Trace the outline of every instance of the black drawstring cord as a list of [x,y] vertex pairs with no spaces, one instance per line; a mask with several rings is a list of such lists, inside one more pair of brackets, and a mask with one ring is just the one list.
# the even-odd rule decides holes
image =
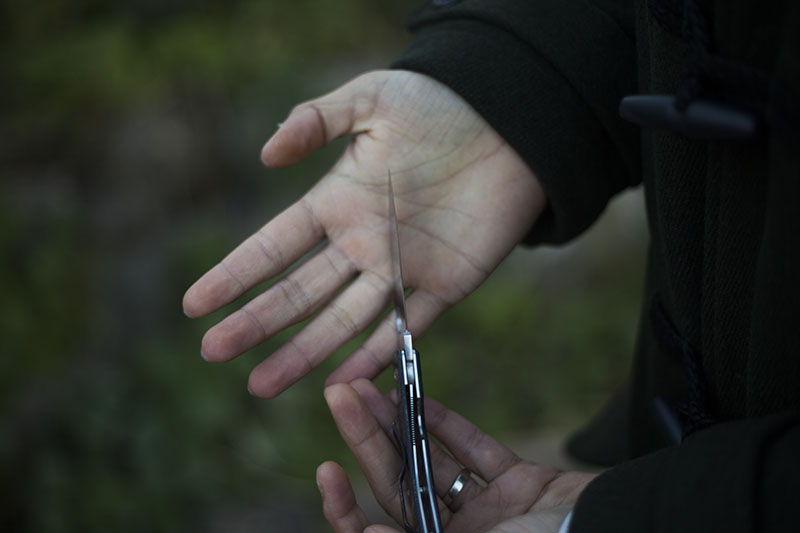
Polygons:
[[656,295],[653,299],[651,306],[651,319],[656,340],[666,355],[674,360],[679,360],[683,366],[687,392],[686,401],[675,408],[681,419],[681,439],[684,439],[693,433],[716,423],[717,419],[710,413],[708,406],[707,383],[700,364],[700,354],[693,346],[680,336],[663,308],[660,298]]
[[674,96],[658,95],[645,95],[626,97],[620,105],[620,114],[626,119],[643,126],[677,132],[690,137],[711,139],[749,140],[756,138],[766,125],[776,134],[791,144],[800,145],[800,99],[778,79],[766,72],[711,53],[711,32],[698,0],[648,0],[649,9],[657,21],[668,30],[681,36],[691,50],[685,66],[685,79]]
[[691,47],[691,54],[686,66],[686,78],[676,94],[675,106],[680,112],[685,112],[690,102],[700,95],[702,88],[702,80],[704,75],[703,66],[710,62],[708,31],[705,18],[694,0],[684,0],[684,14],[682,28],[683,39]]

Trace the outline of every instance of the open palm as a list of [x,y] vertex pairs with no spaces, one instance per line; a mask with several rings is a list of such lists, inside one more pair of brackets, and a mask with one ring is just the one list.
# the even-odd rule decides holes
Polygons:
[[[410,329],[419,335],[441,312],[473,291],[505,257],[528,230],[544,205],[544,195],[534,175],[521,159],[477,113],[449,89],[425,76],[404,71],[381,71],[363,75],[324,97],[297,106],[262,150],[263,163],[276,168],[294,164],[337,137],[352,134],[351,142],[338,162],[309,192],[246,240],[194,284],[184,296],[184,311],[191,317],[205,315],[237,299],[254,285],[283,275],[280,280],[208,331],[201,344],[204,357],[211,361],[227,361],[252,348],[287,327],[320,311],[313,321],[252,371],[248,388],[263,398],[277,395],[370,325],[387,305],[391,287],[388,242],[387,170],[391,169],[395,191],[405,282],[412,291],[407,303]],[[395,341],[390,327],[380,328],[333,373],[328,382],[349,381],[357,377],[372,377],[391,362]],[[295,263],[321,243],[325,245],[298,267]]]

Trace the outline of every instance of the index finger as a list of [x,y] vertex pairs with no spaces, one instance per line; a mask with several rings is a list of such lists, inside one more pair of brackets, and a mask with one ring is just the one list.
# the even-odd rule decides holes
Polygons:
[[350,385],[336,384],[325,388],[324,395],[340,434],[357,460],[379,504],[397,523],[402,523],[401,507],[398,489],[398,474],[402,468],[402,461],[390,439],[356,391]]
[[236,299],[254,286],[281,273],[322,240],[324,236],[324,231],[307,200],[303,198],[285,210],[248,238],[192,285],[186,292],[183,299],[183,308],[186,315],[193,318],[203,316],[220,308]]

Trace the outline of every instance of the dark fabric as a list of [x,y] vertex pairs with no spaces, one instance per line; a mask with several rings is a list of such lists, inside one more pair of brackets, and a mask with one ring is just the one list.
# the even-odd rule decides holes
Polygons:
[[796,510],[797,496],[800,492],[800,413],[780,414],[753,420],[724,423],[696,433],[679,446],[670,447],[618,466],[599,476],[583,493],[573,515],[571,532],[612,533],[670,532],[693,533],[755,531],[782,533],[797,532],[799,523]]
[[[642,317],[628,400],[627,446],[618,447],[637,460],[615,468],[591,484],[576,507],[573,531],[751,531],[800,529],[800,518],[786,513],[791,496],[797,497],[800,453],[796,416],[775,414],[800,409],[800,329],[794,320],[800,305],[800,215],[800,152],[790,133],[800,128],[792,113],[800,93],[800,3],[787,0],[773,2],[706,0],[466,0],[441,7],[426,5],[413,15],[410,26],[418,38],[395,66],[428,74],[456,90],[517,150],[541,180],[548,198],[548,210],[531,231],[530,242],[558,243],[575,236],[592,223],[612,195],[630,185],[643,181],[651,238]],[[691,139],[651,128],[635,130],[615,114],[620,98],[628,94],[679,94],[686,104],[700,97],[755,110],[764,126],[760,136],[748,142]],[[706,415],[680,447],[669,447],[653,402],[677,408],[699,397]],[[713,56],[745,77],[718,76],[697,65],[699,42],[703,57]],[[765,104],[760,90],[747,90],[747,74],[756,70],[766,76],[769,95]],[[651,304],[657,297],[661,324],[669,324],[669,340],[655,334]],[[670,356],[670,345],[691,347],[692,377],[687,379],[686,358]],[[687,8],[700,18],[689,22],[703,34],[687,30]]]
[[[636,89],[633,13],[612,1],[584,1],[540,0],[532,10],[530,0],[495,2],[467,0],[443,8],[428,4],[415,14],[410,25],[419,37],[394,67],[429,74],[464,96],[532,167],[548,192],[550,203],[527,241],[565,242],[587,228],[604,208],[610,196],[640,181],[638,130],[618,117],[617,108],[620,98]],[[576,4],[584,16],[575,18]]]
[[628,441],[626,437],[629,433],[630,392],[625,388],[614,395],[599,413],[582,428],[571,435],[565,444],[565,448],[568,455],[593,467],[609,467],[620,463],[629,458]]

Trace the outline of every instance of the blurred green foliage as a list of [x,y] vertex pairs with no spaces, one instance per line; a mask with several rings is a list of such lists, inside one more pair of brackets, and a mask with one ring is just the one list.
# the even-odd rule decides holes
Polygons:
[[[400,25],[414,1],[189,1],[11,0],[0,4],[0,55],[4,98],[0,102],[0,279],[4,280],[0,305],[0,476],[0,531],[315,531],[323,529],[314,480],[315,465],[329,458],[354,467],[330,420],[321,394],[324,378],[361,339],[352,342],[308,378],[274,401],[255,400],[245,390],[248,371],[298,329],[287,331],[237,361],[220,366],[204,363],[197,352],[204,331],[227,312],[190,322],[179,312],[183,289],[248,234],[288,204],[326,170],[343,146],[340,142],[291,170],[266,172],[258,161],[258,149],[293,104],[331,89],[364,68],[386,66],[408,40]],[[641,249],[598,259],[594,267],[559,284],[517,266],[504,267],[488,284],[446,315],[417,343],[423,353],[427,392],[453,406],[492,433],[576,424],[625,378],[639,294]],[[378,381],[388,389],[390,378],[384,374]]]

